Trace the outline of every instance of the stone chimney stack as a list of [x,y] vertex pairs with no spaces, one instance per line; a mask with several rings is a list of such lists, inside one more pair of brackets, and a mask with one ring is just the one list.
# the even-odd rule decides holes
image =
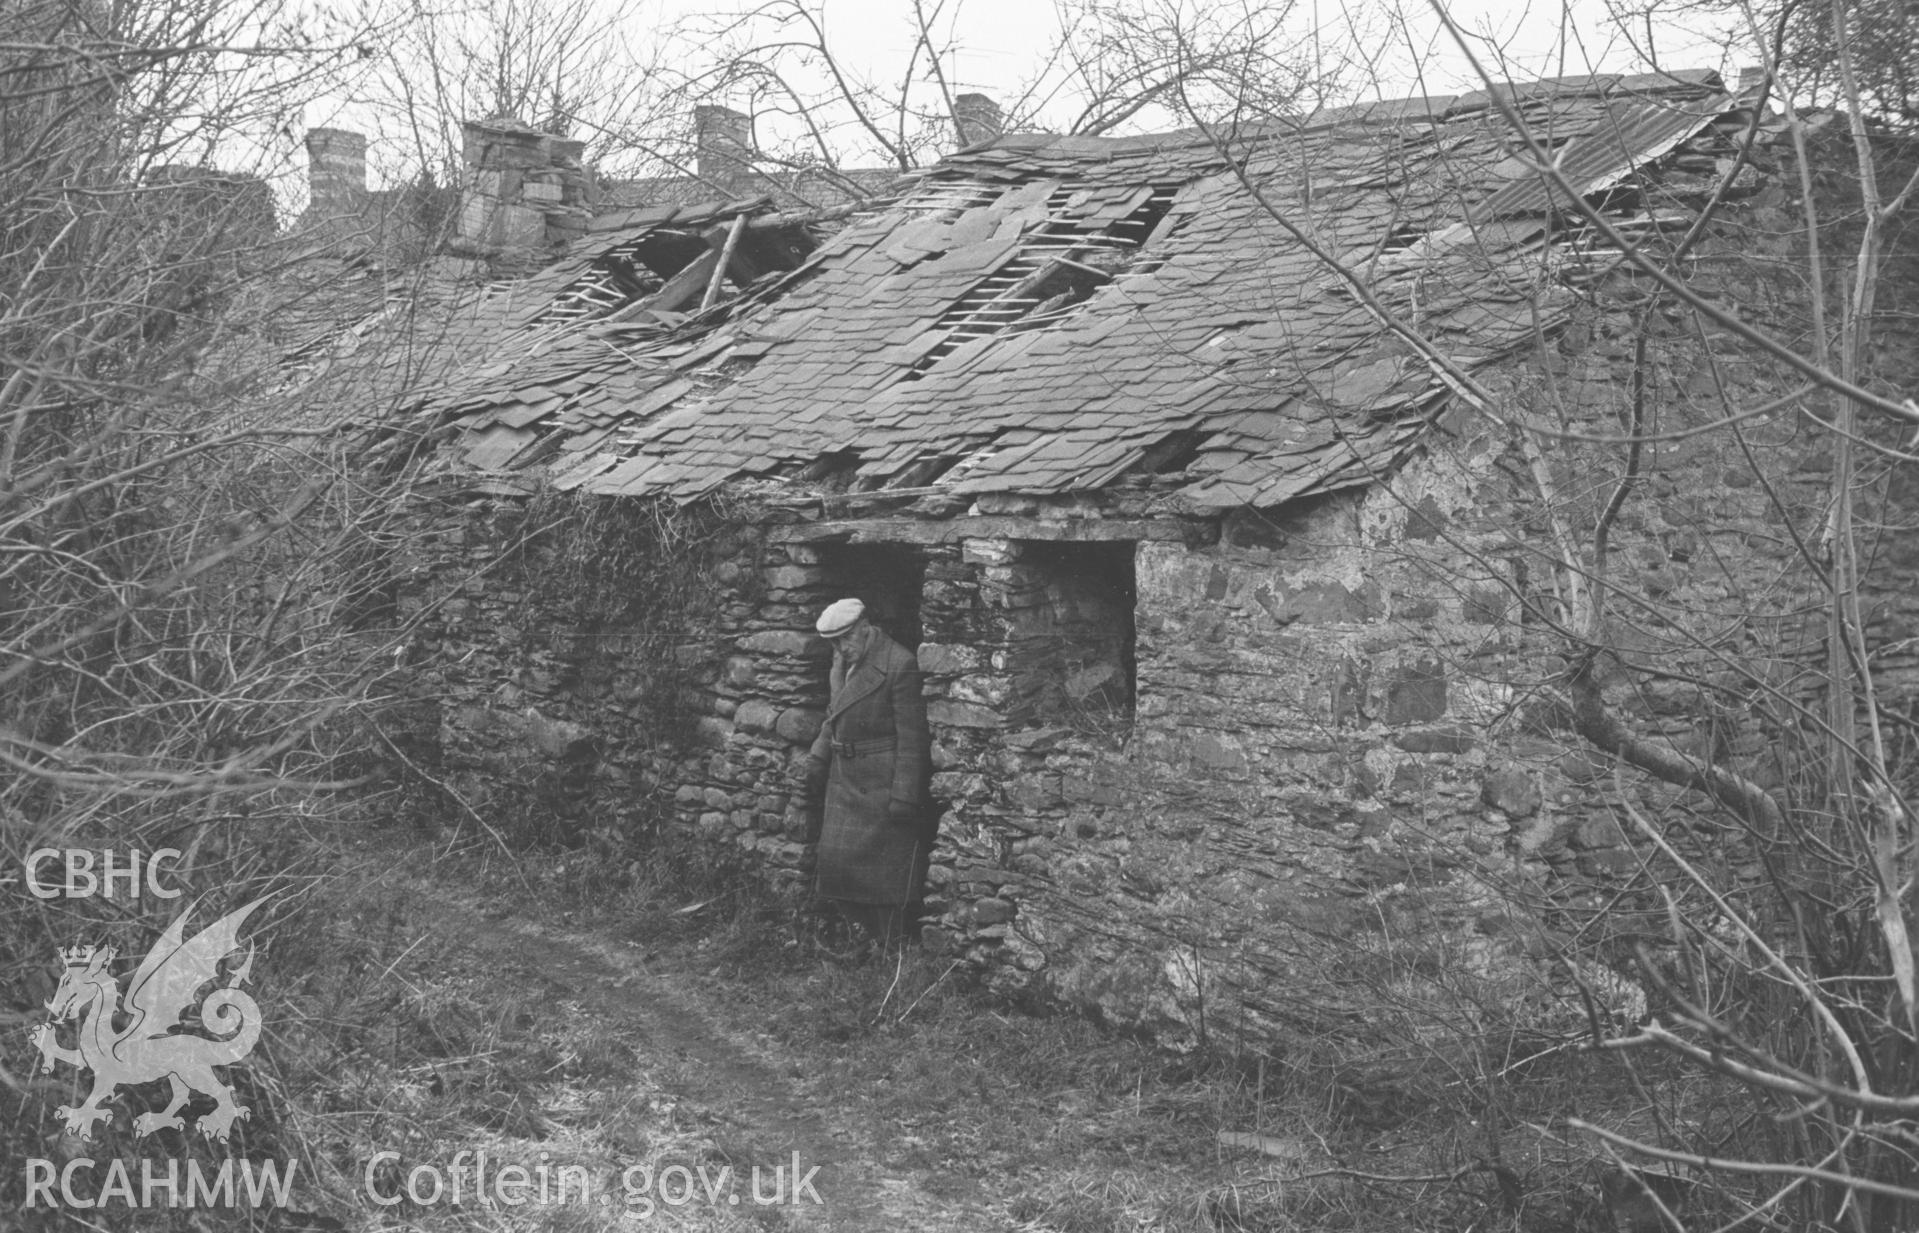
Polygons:
[[465,176],[456,233],[448,247],[461,255],[483,256],[512,265],[537,264],[588,229],[593,184],[583,162],[584,142],[550,134],[509,119],[467,120],[463,125]]
[[696,152],[695,169],[699,177],[732,192],[739,192],[749,183],[754,149],[749,116],[724,106],[704,104],[694,108]]
[[964,149],[993,139],[1004,131],[1004,120],[1001,108],[990,96],[982,93],[963,93],[954,98],[955,121],[958,132],[959,148]]
[[306,217],[319,220],[359,216],[364,209],[367,201],[366,155],[368,142],[363,134],[342,129],[321,127],[309,129],[305,141],[309,162],[309,205]]

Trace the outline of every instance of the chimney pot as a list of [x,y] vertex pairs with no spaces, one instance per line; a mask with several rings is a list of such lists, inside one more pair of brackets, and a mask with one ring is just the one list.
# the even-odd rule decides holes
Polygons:
[[963,93],[954,98],[954,109],[960,149],[965,149],[994,139],[1004,131],[1004,120],[1001,108],[990,96],[982,93]]

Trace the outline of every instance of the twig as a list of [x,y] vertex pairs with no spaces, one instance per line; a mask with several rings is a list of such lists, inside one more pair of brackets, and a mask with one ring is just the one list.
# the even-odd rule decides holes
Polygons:
[[903,1023],[916,1007],[955,970],[962,965],[960,960],[954,960],[941,974],[906,1007],[896,1019],[895,1023]]
[[1568,1126],[1591,1133],[1609,1143],[1657,1160],[1688,1165],[1705,1170],[1717,1170],[1752,1175],[1784,1175],[1832,1183],[1845,1188],[1912,1201],[1919,1201],[1919,1190],[1896,1186],[1853,1175],[1843,1175],[1808,1166],[1713,1157],[1665,1149],[1642,1143],[1577,1118],[1568,1118]]
[[475,822],[491,835],[503,854],[511,860],[514,854],[502,835],[451,785],[431,775],[405,755],[378,725],[369,725],[384,746],[410,770],[421,779],[450,798]]
[[884,1016],[885,1009],[898,985],[903,972],[904,956],[903,946],[896,956],[896,968],[893,978],[874,1015],[872,1022],[876,1026]]
[[1491,1167],[1479,1161],[1443,1174],[1397,1175],[1373,1173],[1345,1167],[1336,1167],[1295,1175],[1285,1179],[1291,1183],[1326,1177],[1337,1177],[1389,1184],[1428,1184],[1454,1182],[1477,1172],[1488,1171]]

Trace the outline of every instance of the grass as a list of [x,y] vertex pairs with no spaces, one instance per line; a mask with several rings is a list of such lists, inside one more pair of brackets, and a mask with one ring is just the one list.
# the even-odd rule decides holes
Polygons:
[[[552,851],[505,857],[489,843],[428,848],[418,837],[368,829],[307,870],[258,969],[260,999],[277,1014],[246,1072],[256,1110],[238,1148],[300,1160],[302,1218],[96,1212],[84,1226],[61,1214],[26,1213],[25,1229],[270,1229],[563,1230],[622,1227],[626,1178],[771,1167],[799,1140],[868,1179],[832,1227],[1050,1231],[1058,1233],[1602,1228],[1592,1148],[1562,1129],[1568,1111],[1624,1124],[1651,1114],[1605,1059],[1569,1051],[1504,1073],[1451,1045],[1409,1050],[1383,1085],[1351,1039],[1306,1040],[1249,1068],[1223,1059],[1169,1055],[1073,1016],[1049,1015],[995,1000],[962,967],[914,948],[848,962],[846,936],[808,911],[687,852],[617,869],[592,852]],[[406,1170],[421,1164],[446,1176],[460,1152],[584,1173],[613,1204],[492,1208],[406,1201]],[[806,1208],[654,1203],[648,1225],[693,1230],[830,1227]],[[46,1137],[51,1105],[71,1099],[72,1072],[25,1083],[10,1125],[9,1155],[61,1150]],[[179,1145],[129,1140],[124,1115],[105,1152],[165,1154]],[[0,1040],[0,1073],[28,1074],[22,1033]],[[17,1207],[18,1178],[0,1176],[0,1211]],[[1431,981],[1418,989],[1423,1006],[1444,992]],[[1399,1044],[1419,1039],[1409,1011]]]
[[[656,945],[679,934],[662,952],[689,971],[722,978],[713,989],[736,1021],[760,1023],[786,1054],[822,1060],[817,1087],[832,1093],[850,1121],[898,1129],[888,1166],[953,1171],[985,1184],[1010,1226],[1036,1230],[1167,1230],[1473,1227],[1486,1208],[1492,1179],[1468,1174],[1445,1184],[1446,1203],[1435,1205],[1436,1182],[1362,1184],[1337,1175],[1336,1155],[1361,1171],[1422,1175],[1435,1167],[1429,1149],[1457,1138],[1468,1119],[1434,1108],[1417,1131],[1387,1112],[1383,1119],[1395,1132],[1426,1131],[1413,1152],[1377,1151],[1380,1143],[1408,1139],[1354,1116],[1336,1069],[1304,1056],[1250,1072],[1217,1059],[1172,1056],[1106,1032],[1081,1017],[1039,1015],[994,999],[952,962],[916,951],[852,967],[832,962],[809,948],[816,935],[786,906],[735,886],[689,917],[644,889],[607,909],[596,923]],[[1588,1195],[1560,1190],[1557,1220],[1590,1207]],[[1442,1147],[1443,1171],[1456,1171],[1462,1150]],[[1431,1219],[1447,1205],[1457,1211],[1451,1225]]]
[[[762,1054],[806,1070],[792,1080],[796,1097],[834,1122],[873,1131],[876,1168],[989,1209],[1002,1226],[1033,1229],[1156,1229],[1283,1228],[1288,1198],[1269,1181],[1267,1160],[1221,1149],[1214,1133],[1223,1126],[1263,1125],[1258,1096],[1235,1074],[1158,1053],[1142,1043],[1109,1036],[1081,1018],[1038,1016],[995,1001],[955,964],[913,948],[852,963],[840,958],[848,939],[802,910],[727,878],[664,878],[590,895],[579,891],[590,870],[557,856],[508,869],[470,864],[461,874],[489,897],[518,888],[523,909],[541,923],[614,937],[639,951],[650,969],[699,986],[718,1018],[759,1042]],[[579,1148],[588,1156],[622,1140],[659,1162],[753,1153],[727,1141],[724,1113],[671,1097],[680,1084],[672,1063],[636,1056],[624,1079],[648,1072],[618,1109],[596,1105],[589,1081],[570,1096],[585,1124]],[[587,1024],[553,1045],[568,1059],[607,1052],[608,1024]],[[542,1076],[548,1108],[557,1085]]]

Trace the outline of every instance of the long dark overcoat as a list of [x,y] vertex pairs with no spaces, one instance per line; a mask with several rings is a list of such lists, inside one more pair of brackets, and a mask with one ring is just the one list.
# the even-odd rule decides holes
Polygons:
[[[859,663],[834,682],[827,717],[810,753],[827,761],[829,770],[816,865],[816,893],[821,897],[856,903],[900,906],[919,900],[931,839],[926,827],[929,775],[929,739],[919,666],[914,655],[877,630],[872,644]],[[911,803],[911,820],[895,820],[894,801]]]

